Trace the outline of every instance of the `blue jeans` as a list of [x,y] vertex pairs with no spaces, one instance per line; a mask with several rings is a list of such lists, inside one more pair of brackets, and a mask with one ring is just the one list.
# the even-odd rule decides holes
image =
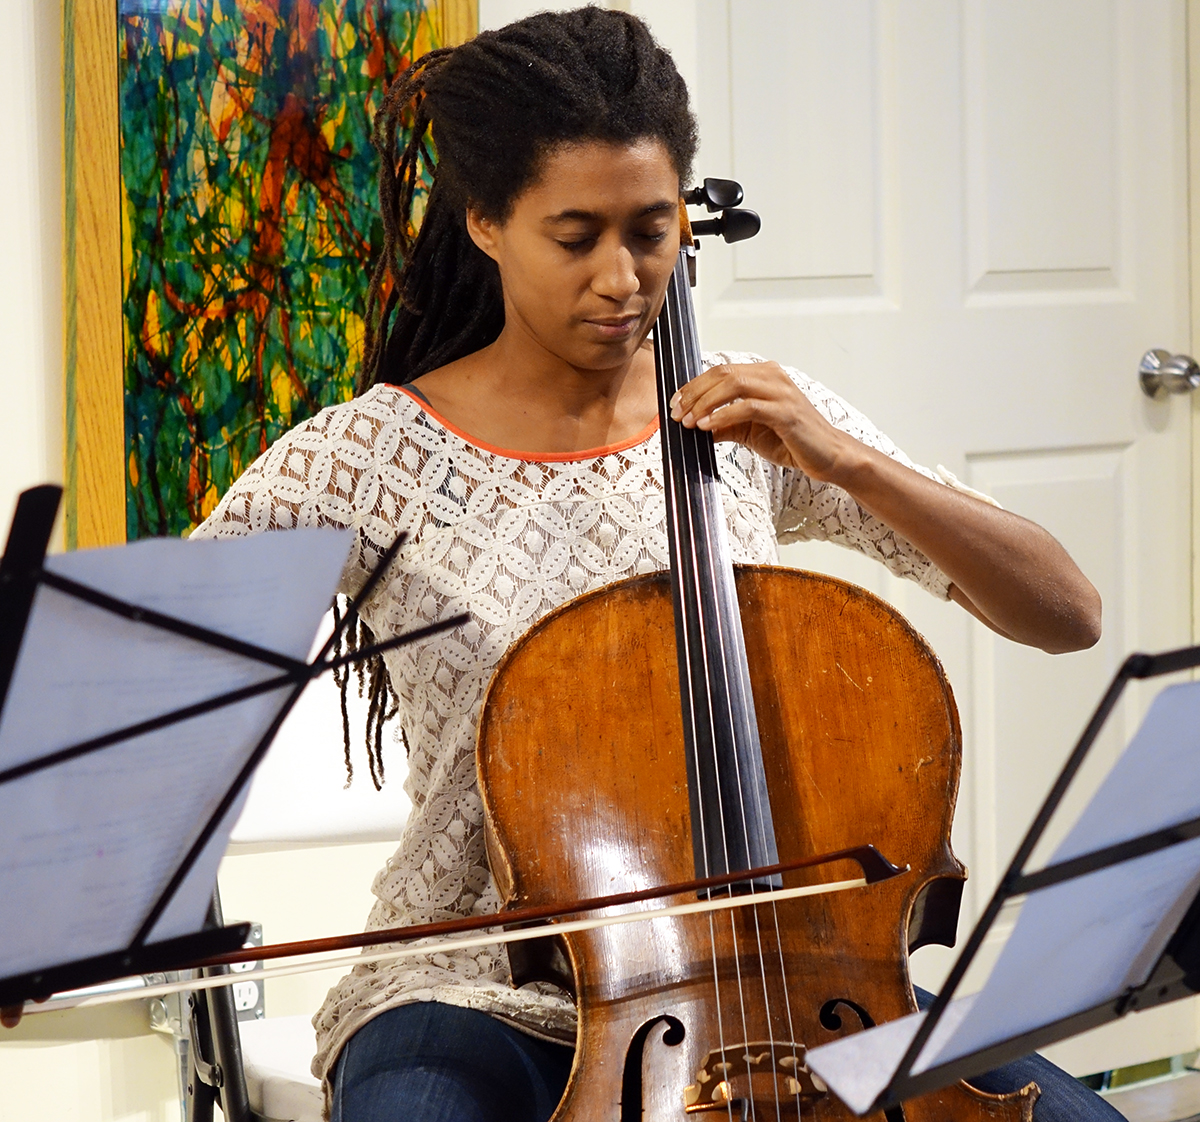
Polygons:
[[[417,1118],[425,1122],[546,1122],[564,1091],[573,1056],[572,1047],[540,1041],[485,1013],[436,1003],[413,1003],[380,1014],[352,1036],[343,1049],[334,1069],[332,1122],[392,1122],[400,1118]],[[1123,1122],[1123,1117],[1099,1096],[1039,1055],[1030,1055],[971,1081],[975,1086],[992,1093],[1012,1092],[1036,1081],[1043,1092],[1034,1109],[1034,1122]],[[934,996],[917,989],[918,1004],[927,1008]]]
[[422,1122],[546,1122],[563,1095],[574,1053],[573,1046],[543,1042],[486,1013],[432,1002],[403,1005],[377,1016],[352,1036],[342,1050],[334,1071],[331,1122],[397,1122],[401,1119],[418,1119]]

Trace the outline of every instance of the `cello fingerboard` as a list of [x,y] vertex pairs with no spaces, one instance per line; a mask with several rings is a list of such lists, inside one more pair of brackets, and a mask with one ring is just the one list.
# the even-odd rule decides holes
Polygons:
[[[779,863],[778,857],[723,510],[714,441],[708,431],[689,429],[670,419],[669,402],[676,391],[703,370],[688,275],[688,261],[693,252],[690,246],[681,250],[654,333],[675,623],[696,875],[707,876]],[[775,877],[754,887],[778,887],[781,881]]]

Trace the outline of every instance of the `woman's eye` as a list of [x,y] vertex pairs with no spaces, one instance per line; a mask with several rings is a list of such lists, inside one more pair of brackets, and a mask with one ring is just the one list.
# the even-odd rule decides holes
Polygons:
[[558,239],[558,244],[565,249],[572,252],[578,252],[590,247],[596,242],[594,238],[589,237],[580,239],[566,240]]
[[667,235],[667,231],[663,230],[658,232],[649,232],[641,234],[640,237],[644,240],[655,244],[663,241]]

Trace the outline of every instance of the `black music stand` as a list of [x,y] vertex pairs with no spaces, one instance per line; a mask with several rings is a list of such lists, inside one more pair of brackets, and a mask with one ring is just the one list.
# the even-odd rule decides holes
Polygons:
[[[221,926],[155,942],[148,941],[152,931],[244,788],[307,684],[322,673],[426,637],[466,621],[462,614],[339,658],[329,657],[340,633],[337,629],[309,663],[117,598],[49,570],[43,565],[61,497],[61,488],[47,484],[21,493],[0,568],[0,718],[3,714],[39,586],[44,586],[141,625],[160,629],[277,669],[280,673],[252,683],[67,746],[0,771],[0,787],[132,739],[277,690],[284,696],[268,725],[168,879],[127,947],[0,979],[0,1007],[17,1005],[29,1000],[130,975],[176,970],[243,945],[250,925]],[[404,541],[403,533],[386,550],[339,625],[344,631],[379,583]]]
[[[1200,646],[1153,655],[1132,654],[1116,674],[1057,779],[932,1006],[928,1010],[807,1052],[809,1065],[856,1114],[892,1109],[902,1101],[977,1075],[1027,1055],[1044,1046],[1119,1019],[1128,1012],[1143,1010],[1200,993],[1200,892],[1189,886],[1146,925],[1161,933],[1163,920],[1174,933],[1160,943],[1139,983],[1127,985],[1101,1002],[942,1062],[937,1059],[915,1071],[932,1036],[942,1026],[941,1043],[955,1031],[969,998],[953,1003],[954,995],[1006,902],[1015,897],[1030,894],[1173,847],[1200,836],[1200,817],[1192,817],[1059,861],[1034,872],[1025,871],[1031,855],[1129,681],[1152,678],[1200,667]],[[1123,907],[1123,901],[1114,900],[1113,910]]]

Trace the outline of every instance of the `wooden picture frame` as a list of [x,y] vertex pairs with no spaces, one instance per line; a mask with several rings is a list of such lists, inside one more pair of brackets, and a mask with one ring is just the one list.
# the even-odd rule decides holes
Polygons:
[[[122,246],[118,78],[118,0],[64,0],[65,201],[65,534],[67,549],[117,544],[126,540],[126,486],[127,456],[125,431]],[[478,0],[438,0],[433,13],[442,43],[459,43],[474,35],[478,28]]]

